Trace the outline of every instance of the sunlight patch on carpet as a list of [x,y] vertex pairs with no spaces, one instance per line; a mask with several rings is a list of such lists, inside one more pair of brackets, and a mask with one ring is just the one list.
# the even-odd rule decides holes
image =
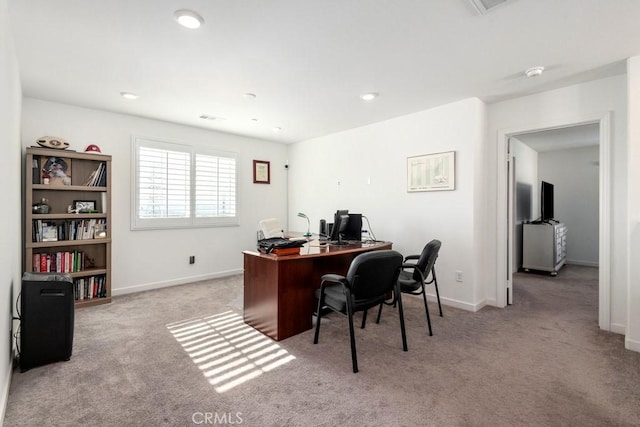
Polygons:
[[231,311],[227,311],[216,315],[194,318],[179,322],[168,324],[167,328],[203,373],[205,377],[215,388],[216,392],[222,393],[270,371],[288,363],[296,358],[274,341],[245,323],[241,316]]

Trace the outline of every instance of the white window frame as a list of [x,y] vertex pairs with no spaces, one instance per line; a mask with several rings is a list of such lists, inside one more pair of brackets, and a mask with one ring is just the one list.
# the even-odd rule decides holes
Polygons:
[[[157,138],[133,135],[131,145],[132,173],[131,186],[131,230],[187,228],[217,227],[224,226],[238,226],[238,220],[238,157],[237,153],[207,148],[198,148],[182,143]],[[140,147],[152,148],[162,150],[190,153],[190,205],[188,218],[142,218],[138,217],[139,209],[139,151]],[[226,158],[231,158],[235,160],[235,215],[231,216],[203,217],[196,217],[195,211],[196,201],[196,155],[203,155]]]

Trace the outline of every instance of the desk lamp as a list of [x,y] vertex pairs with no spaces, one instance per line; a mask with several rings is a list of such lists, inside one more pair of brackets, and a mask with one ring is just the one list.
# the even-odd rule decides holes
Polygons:
[[308,230],[304,235],[305,237],[309,237],[313,235],[311,234],[310,229],[310,221],[308,217],[308,216],[303,213],[298,213],[297,216],[302,218],[306,218],[308,223]]

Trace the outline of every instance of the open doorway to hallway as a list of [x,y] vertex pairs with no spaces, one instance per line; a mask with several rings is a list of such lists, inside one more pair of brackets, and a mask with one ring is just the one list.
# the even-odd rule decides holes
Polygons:
[[[529,255],[532,249],[530,240],[532,227],[524,225],[534,221],[540,221],[542,204],[541,185],[543,181],[552,184],[554,189],[553,206],[553,220],[547,225],[562,224],[566,227],[564,258],[568,265],[590,267],[585,271],[590,271],[598,278],[599,252],[599,222],[600,196],[599,191],[600,127],[599,122],[512,135],[509,139],[509,150],[512,160],[513,176],[512,181],[513,212],[510,217],[512,236],[510,266],[513,272],[522,272],[513,275],[513,291],[517,299],[518,282],[528,279],[523,267],[523,248],[527,248]],[[547,241],[537,242],[543,244],[542,250],[555,260],[554,252],[563,250],[555,239],[549,239],[547,248]],[[530,233],[522,233],[526,226]],[[564,275],[558,275],[559,283]]]

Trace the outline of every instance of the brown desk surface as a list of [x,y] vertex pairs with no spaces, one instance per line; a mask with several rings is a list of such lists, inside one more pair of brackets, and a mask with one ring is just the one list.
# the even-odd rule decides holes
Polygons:
[[374,250],[392,249],[392,242],[360,243],[344,245],[320,245],[318,241],[312,240],[300,248],[300,254],[278,256],[270,254],[263,254],[256,251],[244,251],[244,319],[246,323],[278,341],[310,329],[312,325],[312,315],[315,310],[315,302],[314,292],[320,285],[321,275],[329,273],[346,274],[352,259],[359,254]]

